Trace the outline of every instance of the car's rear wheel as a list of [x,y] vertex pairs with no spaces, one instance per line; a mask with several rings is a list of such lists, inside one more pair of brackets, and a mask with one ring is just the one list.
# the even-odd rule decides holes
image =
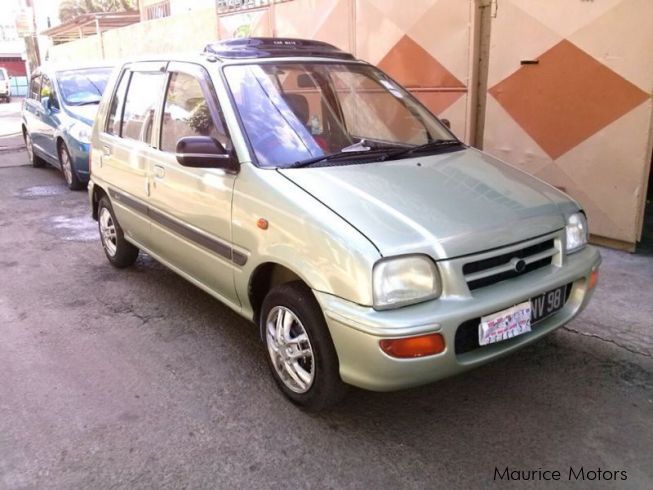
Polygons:
[[45,163],[41,158],[35,155],[32,141],[31,136],[28,131],[24,131],[24,140],[29,161],[33,167],[38,168],[44,167]]
[[85,187],[78,177],[72,163],[72,159],[65,143],[61,143],[59,146],[59,159],[62,172],[69,189],[74,190],[80,190]]
[[338,358],[321,309],[310,289],[303,282],[296,281],[278,286],[272,289],[264,299],[261,315],[261,326],[267,349],[267,360],[274,379],[281,390],[292,402],[312,411],[318,411],[329,407],[338,402],[346,392],[346,386],[340,378]]
[[98,206],[98,225],[102,244],[106,255],[110,263],[117,268],[124,268],[133,264],[136,260],[139,253],[139,249],[125,240],[123,231],[119,225],[108,197],[105,196],[100,199]]

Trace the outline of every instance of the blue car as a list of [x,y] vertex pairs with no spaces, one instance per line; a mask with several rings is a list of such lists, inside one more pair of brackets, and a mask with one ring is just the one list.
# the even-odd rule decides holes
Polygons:
[[42,167],[49,164],[61,169],[69,189],[76,190],[85,188],[89,178],[89,139],[97,108],[113,67],[97,66],[78,68],[62,68],[43,66],[36,70],[31,77],[29,92],[23,103],[22,118],[22,129],[29,159],[34,167]]

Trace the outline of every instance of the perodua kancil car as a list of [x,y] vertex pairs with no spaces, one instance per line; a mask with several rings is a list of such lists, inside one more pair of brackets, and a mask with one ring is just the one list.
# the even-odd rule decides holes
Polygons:
[[598,277],[599,253],[589,245],[586,216],[576,202],[549,185],[464,144],[406,90],[376,68],[327,44],[311,41],[258,38],[226,41],[209,45],[201,56],[177,56],[126,63],[115,73],[102,100],[92,134],[90,200],[108,260],[118,268],[131,265],[141,249],[259,326],[271,371],[281,390],[294,402],[315,411],[337,401],[349,384],[371,390],[394,390],[430,382],[472,368],[531,343],[572,319],[588,302]]

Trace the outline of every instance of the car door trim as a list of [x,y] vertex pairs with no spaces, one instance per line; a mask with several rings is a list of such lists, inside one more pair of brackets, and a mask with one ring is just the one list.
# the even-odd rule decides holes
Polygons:
[[148,217],[153,221],[162,226],[180,235],[199,246],[225,258],[242,267],[247,263],[248,255],[239,251],[224,241],[214,238],[195,228],[185,224],[163,212],[158,210],[127,194],[109,186],[109,194],[111,198],[123,205],[139,213]]

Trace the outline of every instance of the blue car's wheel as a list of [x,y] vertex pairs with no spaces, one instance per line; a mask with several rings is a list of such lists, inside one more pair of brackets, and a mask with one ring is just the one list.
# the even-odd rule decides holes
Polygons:
[[83,183],[79,179],[73,167],[71,158],[65,143],[61,143],[59,147],[59,159],[62,172],[68,186],[71,190],[80,190],[84,188]]
[[33,167],[38,168],[44,167],[45,163],[41,158],[35,155],[32,140],[28,131],[24,131],[24,139],[27,153],[29,161]]

